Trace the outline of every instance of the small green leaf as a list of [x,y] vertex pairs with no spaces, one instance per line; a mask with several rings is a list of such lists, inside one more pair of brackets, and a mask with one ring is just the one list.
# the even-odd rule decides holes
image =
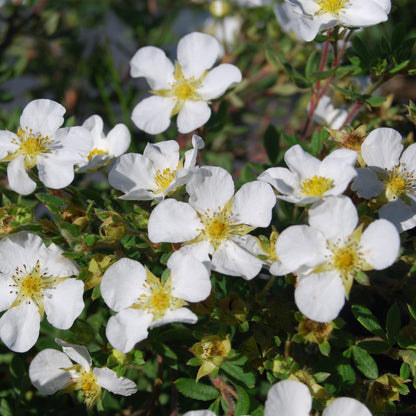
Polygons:
[[60,197],[52,195],[45,193],[36,193],[35,195],[38,200],[46,205],[57,206],[67,205],[67,201],[64,199]]
[[375,107],[381,106],[386,100],[386,97],[376,96],[371,96],[365,100],[370,106]]
[[375,361],[368,352],[361,348],[357,346],[353,346],[352,350],[353,354],[353,358],[358,370],[362,372],[364,376],[370,379],[377,379],[379,374],[377,365]]
[[238,394],[238,399],[236,403],[235,410],[235,415],[238,416],[246,415],[249,413],[250,407],[250,398],[246,391],[240,387],[236,385],[235,387]]
[[0,415],[3,416],[13,416],[13,411],[6,399],[2,398],[1,400],[0,407]]
[[387,314],[386,325],[386,329],[387,335],[391,343],[394,343],[397,339],[401,326],[401,315],[399,306],[395,302],[389,309]]
[[400,368],[400,378],[403,380],[407,380],[409,377],[411,372],[410,369],[409,365],[403,362]]
[[178,378],[175,382],[178,391],[187,397],[194,399],[205,401],[215,400],[220,395],[219,391],[215,387],[198,382],[198,384],[194,379],[184,378]]
[[385,352],[390,348],[389,344],[383,341],[372,340],[370,341],[365,341],[359,342],[359,347],[363,349],[372,354],[380,354]]
[[275,127],[271,125],[269,125],[266,130],[264,136],[263,140],[265,149],[271,164],[275,164],[277,160],[279,153],[280,148],[279,141],[279,134]]
[[221,370],[225,371],[227,374],[231,376],[236,380],[245,384],[247,387],[252,388],[255,384],[255,376],[251,373],[249,372],[245,373],[242,368],[242,367],[235,365],[229,361],[227,361],[221,366]]
[[410,314],[415,321],[416,319],[416,311],[412,306],[408,304],[407,306]]
[[375,335],[380,337],[386,341],[386,336],[382,328],[377,319],[368,308],[360,305],[352,305],[352,311],[357,320],[369,331]]
[[356,381],[356,375],[354,370],[350,364],[338,364],[336,368],[337,372],[340,376],[344,384],[353,385]]
[[319,347],[319,349],[322,355],[327,356],[329,355],[331,349],[330,345],[328,341],[324,341],[318,345]]

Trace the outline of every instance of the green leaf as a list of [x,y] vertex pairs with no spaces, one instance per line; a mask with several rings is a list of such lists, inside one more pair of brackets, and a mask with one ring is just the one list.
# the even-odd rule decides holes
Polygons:
[[240,387],[236,385],[235,386],[236,390],[238,394],[238,399],[236,403],[235,410],[235,415],[238,416],[246,415],[249,413],[250,407],[250,398],[246,391]]
[[386,97],[376,96],[371,96],[365,100],[366,102],[367,103],[373,107],[377,107],[380,106],[386,101]]
[[215,400],[220,395],[219,391],[215,387],[204,384],[200,382],[197,383],[194,379],[184,378],[180,378],[175,381],[175,384],[179,392],[185,396],[194,399],[205,401]]
[[377,319],[368,308],[360,305],[352,305],[352,311],[357,320],[369,331],[375,335],[380,337],[386,341],[386,336],[382,328]]
[[252,388],[255,384],[255,376],[251,373],[245,373],[242,368],[236,365],[229,361],[227,361],[221,366],[221,370],[225,371],[228,375],[232,376],[233,378],[246,385],[247,387]]
[[370,379],[377,379],[379,374],[377,365],[375,361],[368,352],[361,348],[357,346],[353,346],[352,350],[353,354],[353,359],[357,367],[357,369],[363,373],[363,375]]
[[356,381],[356,375],[354,370],[350,364],[338,364],[336,368],[337,372],[340,376],[343,382],[344,383],[348,385],[353,385]]
[[52,195],[45,193],[36,193],[35,195],[38,200],[46,205],[57,206],[67,205],[67,201],[64,199],[60,197]]
[[416,311],[412,306],[408,304],[407,306],[410,314],[415,321],[416,319]]
[[6,399],[2,398],[1,400],[0,409],[0,415],[3,416],[13,416],[13,411]]
[[305,72],[305,76],[308,80],[313,81],[314,81],[313,73],[318,72],[319,68],[320,58],[318,50],[314,50],[310,55],[306,63]]
[[385,352],[390,349],[390,345],[384,341],[380,341],[372,340],[370,341],[365,341],[359,342],[359,347],[363,349],[372,354],[380,354]]
[[322,355],[327,356],[329,355],[331,349],[330,345],[328,341],[324,341],[318,345],[319,347],[319,349]]
[[409,377],[411,372],[410,369],[409,365],[403,362],[400,368],[400,378],[403,380],[407,380]]
[[393,343],[397,340],[401,326],[401,315],[399,306],[395,302],[389,309],[387,314],[386,323],[386,329],[387,335],[391,343]]
[[274,126],[270,125],[266,129],[263,140],[265,149],[271,164],[276,164],[279,154],[280,146],[280,142],[279,140],[280,136],[278,132]]

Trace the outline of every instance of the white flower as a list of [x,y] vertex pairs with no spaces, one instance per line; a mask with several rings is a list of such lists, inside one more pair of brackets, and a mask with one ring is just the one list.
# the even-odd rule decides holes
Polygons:
[[297,39],[302,39],[301,35],[299,31],[299,16],[287,2],[282,3],[274,5],[274,12],[277,20],[282,29],[285,33],[290,35],[293,34]]
[[29,377],[33,385],[41,392],[47,395],[51,395],[60,390],[70,391],[77,390],[81,390],[85,399],[86,404],[89,409],[99,400],[103,388],[115,394],[126,396],[136,393],[137,388],[134,382],[124,377],[118,377],[115,372],[107,368],[102,368],[92,367],[92,361],[90,356],[86,347],[81,345],[67,343],[59,339],[55,339],[56,343],[62,347],[63,352],[53,349],[46,349],[37,354],[30,363],[29,370]]
[[77,173],[78,172],[94,171],[109,164],[111,160],[118,157],[127,151],[130,144],[130,133],[127,127],[123,124],[118,124],[105,136],[103,132],[103,121],[101,117],[97,115],[94,115],[85,120],[82,126],[90,131],[93,141],[93,147],[88,156],[88,161],[78,165]]
[[314,121],[319,124],[325,126],[329,128],[339,130],[343,125],[348,116],[348,111],[344,109],[337,109],[332,105],[331,98],[328,96],[324,95],[319,101],[314,113],[313,116]]
[[185,416],[215,416],[217,415],[213,412],[209,410],[198,410],[194,411],[189,411],[182,415]]
[[232,276],[241,276],[247,279],[253,279],[261,269],[263,262],[243,248],[244,244],[240,244],[242,238],[256,227],[267,227],[271,222],[272,209],[276,202],[274,192],[268,184],[258,181],[247,183],[234,195],[234,183],[230,174],[222,168],[216,167],[203,167],[198,170],[187,184],[186,189],[189,195],[189,203],[179,202],[173,199],[167,199],[158,204],[152,212],[149,219],[148,228],[149,239],[156,243],[164,242],[181,243],[187,243],[179,250],[192,252],[197,249],[212,256],[212,266],[213,270]]
[[101,281],[101,293],[104,300],[111,309],[118,313],[109,319],[106,329],[106,334],[109,341],[117,350],[125,353],[131,350],[136,343],[146,338],[148,334],[148,328],[162,325],[173,322],[183,322],[193,324],[197,322],[197,316],[185,307],[186,301],[197,302],[204,300],[209,296],[211,289],[210,274],[206,263],[190,255],[179,252],[175,252],[169,259],[167,264],[171,274],[164,283],[138,262],[127,258],[121,259],[107,269]]
[[211,36],[203,33],[194,32],[182,38],[178,43],[177,58],[175,65],[170,61],[162,50],[152,46],[144,47],[138,50],[130,62],[131,68],[131,77],[145,77],[152,90],[153,96],[143,99],[134,109],[132,115],[133,122],[141,129],[150,134],[157,134],[166,130],[169,126],[171,116],[178,114],[177,123],[179,132],[184,133],[190,132],[206,123],[210,117],[211,111],[208,105],[209,101],[223,95],[230,85],[241,81],[241,71],[232,64],[222,64],[208,71],[214,64],[219,54],[220,49],[218,41]]
[[365,27],[374,25],[387,20],[391,5],[391,0],[291,0],[286,0],[292,11],[298,15],[298,27],[296,31],[301,39],[305,41],[312,41],[319,32],[335,26],[339,24],[348,27]]
[[[300,382],[293,380],[285,380],[277,383],[269,390],[265,406],[264,416],[309,416],[312,409],[312,398],[307,386]],[[322,416],[371,416],[370,412],[365,405],[352,398],[342,397],[334,400],[324,409]]]
[[198,136],[193,134],[192,141],[193,149],[186,151],[184,160],[180,159],[179,150],[179,144],[175,141],[166,141],[155,144],[148,143],[144,151],[143,155],[130,153],[122,156],[117,160],[109,174],[109,181],[110,185],[125,193],[119,198],[129,200],[161,200],[168,194],[173,192],[180,186],[184,185],[189,179],[195,166],[198,150],[204,148],[204,141]]
[[16,352],[24,352],[30,349],[37,341],[39,334],[40,322],[45,311],[49,323],[57,329],[66,329],[70,328],[85,306],[83,300],[84,282],[69,277],[78,273],[78,268],[73,262],[62,255],[62,250],[53,244],[46,248],[41,238],[33,234],[25,232],[19,232],[0,240],[0,311],[7,310],[0,319],[0,337],[7,347]]
[[280,234],[276,244],[276,253],[285,268],[295,272],[299,273],[298,284],[295,290],[295,302],[302,313],[310,319],[320,322],[327,322],[337,317],[344,304],[344,296],[349,294],[354,278],[359,271],[382,270],[392,265],[399,254],[400,244],[399,234],[393,224],[386,220],[382,219],[374,221],[363,231],[362,225],[358,226],[358,216],[356,208],[350,199],[343,196],[329,198],[311,207],[309,211],[309,225],[297,225],[287,228]]
[[0,161],[9,162],[7,169],[7,174],[10,188],[16,192],[24,195],[32,193],[36,187],[36,183],[29,176],[27,170],[37,166],[40,181],[49,188],[58,189],[68,186],[74,178],[74,165],[80,164],[84,162],[92,146],[92,139],[88,130],[83,127],[58,128],[63,124],[65,109],[62,105],[48,99],[39,99],[31,102],[24,109],[20,119],[20,125],[17,134],[7,131],[0,131]]
[[280,167],[270,168],[261,174],[258,179],[269,183],[279,191],[277,198],[293,203],[306,204],[315,202],[322,198],[330,196],[334,196],[342,194],[347,187],[349,183],[356,175],[356,171],[354,167],[357,156],[357,152],[346,149],[339,149],[334,151],[321,161],[303,150],[299,145],[295,145],[286,151],[284,159],[289,169]]
[[416,144],[412,144],[403,151],[402,137],[396,130],[389,128],[378,128],[370,133],[361,146],[361,155],[368,167],[357,169],[358,174],[352,185],[352,190],[356,191],[360,197],[368,199],[377,197],[380,203],[384,204],[379,210],[379,216],[393,222],[400,232],[413,228],[416,224]]

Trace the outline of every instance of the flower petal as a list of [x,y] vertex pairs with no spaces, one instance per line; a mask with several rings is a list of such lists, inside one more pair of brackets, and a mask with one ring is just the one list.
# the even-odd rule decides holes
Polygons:
[[50,289],[46,289],[44,292],[44,306],[47,319],[52,326],[59,329],[69,329],[75,320],[81,313],[84,307],[83,297],[84,287],[84,282],[73,278],[69,278]]
[[7,172],[8,182],[11,189],[16,192],[22,195],[27,195],[33,192],[36,188],[36,183],[31,179],[26,171],[24,161],[24,156],[20,156],[10,162],[7,167]]
[[378,178],[376,173],[373,169],[367,168],[357,168],[357,175],[352,182],[351,189],[358,194],[359,197],[367,199],[370,199],[377,196],[382,192],[384,188],[384,184]]
[[272,386],[268,393],[265,405],[264,416],[308,416],[312,407],[312,399],[308,387],[302,383],[294,380],[285,380],[279,382]]
[[149,239],[155,243],[166,242],[179,243],[194,240],[201,232],[201,222],[195,210],[189,204],[171,199],[166,199],[158,204],[151,213],[148,223],[148,231]]
[[116,373],[108,368],[94,368],[93,372],[97,377],[97,384],[109,391],[113,393],[125,396],[129,396],[137,392],[137,387],[135,383],[131,380],[127,378],[123,377],[118,377]]
[[108,321],[106,329],[106,335],[108,340],[114,348],[123,353],[126,353],[130,351],[134,348],[135,344],[147,338],[148,334],[148,329],[153,319],[153,315],[145,312],[143,310],[128,308],[130,309],[124,309],[117,313],[117,315],[111,317]]
[[127,258],[122,258],[108,268],[105,272],[102,278],[100,288],[102,297],[107,305],[113,310],[117,312],[134,304],[142,292],[142,287],[146,280],[146,269],[137,261]]
[[189,324],[195,324],[198,320],[197,316],[187,308],[180,308],[175,310],[168,310],[162,318],[156,320],[151,323],[151,327],[158,327],[167,324],[175,322],[179,322]]
[[372,416],[372,415],[368,408],[357,400],[352,398],[342,397],[336,399],[327,406],[324,410],[322,416],[340,416],[338,415],[347,416]]
[[0,160],[4,158],[9,154],[10,154],[14,153],[18,148],[18,144],[17,146],[18,140],[16,134],[13,133],[9,131],[3,130],[1,131],[0,132]]
[[221,64],[208,72],[201,85],[197,90],[198,94],[206,101],[214,99],[219,97],[225,93],[226,91],[232,84],[240,82],[242,79],[242,75],[240,70],[236,66],[229,64]]
[[209,119],[211,114],[211,110],[206,102],[202,101],[194,101],[186,100],[181,110],[178,115],[177,120],[178,131],[184,134],[189,133],[205,124]]
[[26,352],[33,346],[34,346],[39,336],[40,322],[40,316],[38,308],[33,302],[25,302],[6,311],[0,320],[0,337],[6,346],[13,351],[18,352]]
[[132,77],[145,77],[152,90],[169,89],[174,80],[174,65],[162,50],[156,47],[148,46],[139,49],[130,61],[130,73]]
[[410,206],[400,199],[389,202],[383,206],[379,210],[379,217],[387,220],[394,224],[399,232],[402,232],[414,228],[416,225],[416,211]]
[[194,167],[196,163],[197,155],[199,150],[203,149],[205,146],[204,140],[199,136],[194,134],[192,137],[192,144],[193,148],[185,152],[184,163],[184,168],[189,169]]
[[129,131],[125,124],[119,123],[111,129],[107,135],[107,139],[111,146],[111,157],[118,157],[123,154],[128,150],[131,140],[131,136]]
[[374,25],[386,21],[388,18],[388,13],[391,8],[384,8],[378,1],[368,0],[364,1],[360,0],[351,0],[347,7],[345,7],[340,20],[344,26],[354,26],[365,27]]
[[158,96],[150,96],[152,97],[145,98],[134,107],[131,118],[137,127],[149,134],[159,134],[169,128],[171,115],[176,103],[174,99]]
[[343,307],[345,302],[345,290],[343,282],[337,272],[330,272],[313,274],[302,276],[298,279],[298,284],[295,290],[295,302],[301,312],[308,318],[317,322],[329,322],[338,317],[339,313]]
[[59,127],[63,124],[64,120],[63,116],[66,111],[62,105],[49,99],[38,99],[30,102],[23,111],[20,120],[20,125],[24,130],[31,129],[34,135],[39,134],[45,137],[53,135]]
[[285,162],[291,171],[302,179],[307,178],[311,178],[316,175],[316,171],[318,173],[321,161],[313,156],[302,149],[300,145],[294,145],[286,151],[284,158]]
[[63,370],[63,368],[70,368],[73,364],[65,353],[52,349],[45,349],[37,354],[30,363],[29,370],[29,377],[33,385],[41,392],[47,395],[51,395],[64,388],[70,383],[71,373],[68,371]]
[[272,216],[272,210],[276,202],[276,197],[270,185],[264,182],[258,181],[253,181],[245,184],[238,190],[233,199],[232,206],[232,219],[241,224],[245,224],[256,227],[267,227],[270,223]]
[[213,37],[203,33],[194,32],[185,36],[179,41],[177,49],[177,58],[183,73],[186,78],[194,77],[197,80],[205,71],[213,66],[219,55],[220,49],[218,41]]
[[58,338],[55,338],[55,342],[62,347],[63,350],[66,355],[78,364],[80,364],[85,370],[89,371],[92,363],[92,360],[87,348],[83,345],[74,344],[68,343]]

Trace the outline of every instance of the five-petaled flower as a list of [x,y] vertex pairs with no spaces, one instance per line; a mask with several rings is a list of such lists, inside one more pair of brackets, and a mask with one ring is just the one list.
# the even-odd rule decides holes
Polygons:
[[248,233],[257,227],[266,227],[270,224],[272,212],[276,199],[272,189],[266,182],[256,181],[244,184],[234,195],[234,183],[230,174],[222,168],[216,167],[204,167],[196,171],[188,183],[186,189],[189,195],[189,203],[181,202],[174,199],[166,199],[157,205],[150,215],[148,226],[148,232],[150,240],[155,243],[165,242],[180,243],[186,243],[179,251],[194,252],[203,252],[207,256],[212,255],[212,269],[231,276],[241,276],[246,279],[253,279],[262,268],[263,262],[245,248]]
[[208,102],[223,95],[232,84],[240,82],[242,77],[240,71],[236,66],[229,64],[222,64],[210,70],[219,56],[220,48],[218,41],[213,37],[204,33],[193,32],[182,38],[178,43],[177,56],[177,61],[174,65],[161,49],[152,46],[144,47],[138,50],[131,60],[131,76],[136,77],[145,77],[152,90],[153,96],[146,98],[136,105],[132,114],[132,120],[139,128],[150,134],[158,134],[166,130],[169,126],[171,117],[178,114],[177,123],[179,132],[184,133],[190,132],[206,123],[211,113]]
[[189,302],[200,302],[209,296],[211,289],[209,262],[200,260],[190,255],[176,252],[169,259],[167,265],[170,271],[169,277],[164,281],[155,276],[138,262],[127,258],[122,258],[106,270],[101,282],[101,293],[104,300],[109,307],[118,313],[109,319],[106,329],[106,334],[109,341],[116,349],[124,353],[131,351],[136,343],[146,338],[148,334],[148,328],[159,326],[173,322],[182,322],[192,324],[197,323],[197,316],[184,306]]
[[83,297],[84,285],[82,281],[68,277],[78,274],[78,269],[72,260],[65,258],[62,254],[62,250],[52,243],[47,248],[41,238],[33,234],[25,232],[19,232],[0,240],[0,310],[7,310],[0,319],[0,337],[7,347],[16,352],[24,352],[30,349],[36,342],[39,336],[40,322],[45,312],[50,324],[59,329],[69,329],[84,307]]
[[36,182],[29,177],[28,170],[37,167],[40,181],[49,188],[60,189],[69,185],[74,180],[74,165],[83,164],[93,145],[93,141],[89,131],[83,127],[58,128],[63,124],[65,109],[62,105],[47,99],[39,99],[31,102],[26,106],[20,118],[20,125],[17,134],[7,131],[0,131],[0,162],[9,162],[7,169],[8,182],[11,189],[23,195],[32,193],[36,187]]
[[53,349],[46,349],[37,354],[31,362],[29,369],[29,376],[32,383],[40,392],[47,395],[51,395],[60,390],[68,392],[77,390],[81,391],[88,409],[95,405],[100,398],[103,388],[115,394],[126,396],[136,393],[137,389],[136,384],[127,378],[117,376],[115,371],[105,368],[101,368],[93,367],[91,357],[86,347],[82,345],[72,344],[66,342],[55,338],[55,342],[62,347],[63,352]]

